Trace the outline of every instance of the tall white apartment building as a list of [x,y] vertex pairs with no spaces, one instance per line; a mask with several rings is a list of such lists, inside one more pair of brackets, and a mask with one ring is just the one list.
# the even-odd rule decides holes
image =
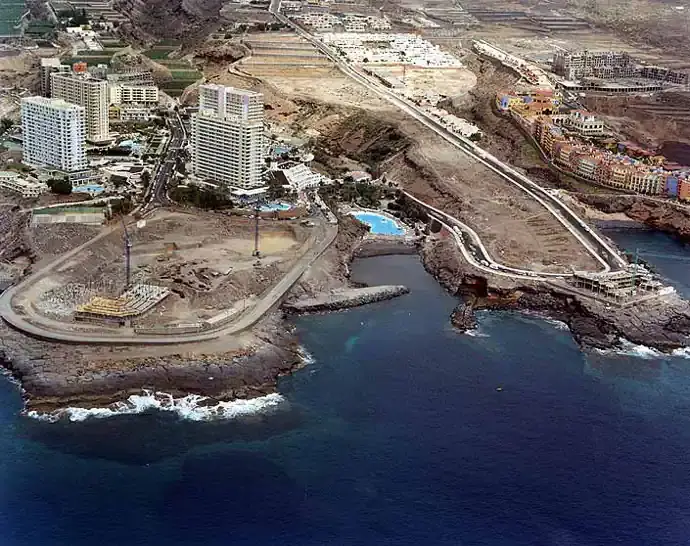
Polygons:
[[192,116],[191,132],[192,171],[195,176],[219,183],[233,190],[248,190],[262,187],[262,173],[264,169],[263,95],[259,93],[212,84],[199,86],[199,111]]
[[108,87],[105,81],[92,79],[87,76],[72,74],[66,74],[52,73],[51,78],[51,87],[52,97],[62,99],[73,104],[83,106],[85,110],[86,139],[91,142],[103,142],[109,140],[108,97]]
[[159,91],[157,86],[141,86],[114,84],[109,86],[109,102],[116,105],[125,104],[157,104],[159,101]]
[[72,172],[86,169],[87,163],[84,146],[85,138],[85,108],[59,99],[40,97],[29,97],[21,99],[21,117],[23,140],[23,163],[38,167],[52,167],[65,172]]
[[41,59],[40,71],[41,95],[45,97],[51,97],[51,75],[54,73],[70,73],[72,68],[68,65],[62,65],[60,59],[56,57]]

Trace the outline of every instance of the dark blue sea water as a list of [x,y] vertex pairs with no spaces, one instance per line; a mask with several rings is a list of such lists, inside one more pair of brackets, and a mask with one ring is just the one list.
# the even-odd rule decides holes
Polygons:
[[[399,299],[341,313],[300,318],[296,323],[300,337],[316,361],[279,385],[291,407],[276,414],[222,423],[194,423],[161,413],[52,425],[19,416],[20,395],[10,381],[0,381],[0,546],[69,545],[379,545],[673,545],[690,544],[690,359],[649,358],[581,353],[566,330],[538,319],[503,313],[481,315],[480,336],[459,335],[447,325],[454,302],[422,269],[415,256],[368,259],[354,267],[359,280],[408,284],[412,293]],[[665,246],[661,254],[688,255],[684,247],[661,235],[610,233],[627,245]],[[650,260],[690,291],[687,266],[669,256]]]

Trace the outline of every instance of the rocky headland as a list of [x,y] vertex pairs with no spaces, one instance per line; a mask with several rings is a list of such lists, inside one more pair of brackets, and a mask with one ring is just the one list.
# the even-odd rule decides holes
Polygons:
[[452,323],[462,331],[474,328],[476,324],[474,312],[483,309],[529,311],[565,323],[578,343],[585,347],[612,348],[619,346],[622,339],[668,352],[687,347],[690,330],[690,303],[674,293],[624,308],[610,305],[574,294],[556,282],[518,281],[479,272],[472,268],[464,261],[457,248],[450,239],[429,239],[420,251],[425,268],[447,289],[462,300],[451,316]]
[[[220,401],[255,398],[275,393],[278,378],[294,371],[304,365],[304,356],[290,325],[285,319],[285,312],[279,309],[268,314],[251,329],[234,336],[222,337],[212,341],[170,346],[102,346],[55,343],[28,337],[0,321],[0,363],[21,384],[26,410],[44,414],[68,407],[86,408],[109,407],[143,391],[160,392],[179,398],[192,394],[206,397],[203,404],[212,405]],[[309,270],[288,294],[287,312],[300,312],[334,310],[391,298],[408,292],[404,286],[369,287],[353,286],[349,279],[349,265],[368,232],[365,226],[351,217],[342,217],[335,242]],[[415,251],[415,247],[404,244],[398,245],[390,241],[377,245],[367,238],[368,255]]]

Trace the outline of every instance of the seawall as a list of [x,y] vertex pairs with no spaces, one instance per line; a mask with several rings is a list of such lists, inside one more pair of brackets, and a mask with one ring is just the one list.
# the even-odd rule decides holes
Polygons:
[[283,310],[293,313],[301,313],[327,311],[331,311],[359,306],[380,301],[394,298],[409,292],[407,287],[400,285],[383,285],[383,286],[337,290],[331,293],[313,298],[283,303]]

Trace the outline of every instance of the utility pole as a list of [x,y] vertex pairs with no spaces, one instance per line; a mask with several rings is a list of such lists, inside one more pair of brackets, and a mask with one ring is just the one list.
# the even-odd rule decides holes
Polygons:
[[125,274],[126,278],[125,291],[129,288],[131,280],[131,249],[132,245],[126,226],[124,218],[123,217],[122,222],[124,232],[125,254]]
[[261,209],[260,201],[257,201],[255,208],[255,241],[253,256],[260,257],[259,244],[259,217]]

